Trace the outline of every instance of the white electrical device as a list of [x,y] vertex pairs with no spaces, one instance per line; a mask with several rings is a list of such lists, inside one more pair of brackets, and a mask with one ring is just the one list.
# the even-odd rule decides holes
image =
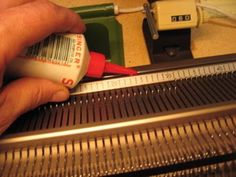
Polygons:
[[197,27],[208,20],[212,18],[227,17],[231,19],[236,20],[236,0],[224,0],[226,1],[218,0],[198,0],[200,1],[192,0],[159,0],[152,3],[151,7],[154,20],[157,31],[180,29],[188,28]]
[[198,20],[197,9],[195,0],[160,0],[151,4],[152,11],[157,31],[167,30],[180,29],[195,27],[198,25]]

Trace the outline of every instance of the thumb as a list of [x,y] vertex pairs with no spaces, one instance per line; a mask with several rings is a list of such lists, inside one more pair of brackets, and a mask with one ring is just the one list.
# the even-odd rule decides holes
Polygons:
[[57,102],[66,100],[69,96],[69,91],[63,86],[59,84],[54,83],[48,80],[36,78],[23,78],[10,83],[0,92],[0,134],[18,117],[22,114],[37,107],[38,106],[44,104],[48,102]]

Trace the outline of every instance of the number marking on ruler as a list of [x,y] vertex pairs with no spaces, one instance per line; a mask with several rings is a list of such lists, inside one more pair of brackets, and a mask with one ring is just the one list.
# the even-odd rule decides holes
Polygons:
[[194,77],[207,76],[211,75],[231,72],[236,71],[236,62],[229,62],[231,63],[215,64],[211,64],[213,65],[195,67],[184,69],[180,69],[169,71],[158,72],[139,75],[119,78],[116,78],[107,80],[97,81],[86,83],[82,83],[77,86],[73,91],[72,89],[71,95],[75,95],[79,94],[95,92],[109,90],[135,86],[146,85],[150,84],[157,83],[172,81],[183,79],[193,78]]

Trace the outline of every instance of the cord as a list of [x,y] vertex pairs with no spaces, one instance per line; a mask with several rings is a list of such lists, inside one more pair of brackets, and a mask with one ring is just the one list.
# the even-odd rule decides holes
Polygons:
[[208,20],[208,23],[216,24],[219,25],[232,28],[236,28],[236,25],[233,23],[228,22],[219,20],[220,19],[212,19]]
[[132,13],[140,12],[144,11],[144,10],[143,6],[136,7],[132,8],[119,8],[119,6],[117,5],[115,5],[114,10],[115,15],[121,14]]
[[236,21],[236,15],[233,14],[225,11],[219,8],[218,7],[203,3],[196,3],[197,6],[200,7],[207,9],[212,10],[226,16],[231,19],[235,21]]
[[[196,3],[197,6],[203,8],[210,10],[212,10],[221,14],[228,17],[229,18],[236,21],[236,15],[233,14],[225,11],[224,10],[212,5],[207,4],[203,3]],[[130,8],[119,8],[119,6],[117,5],[115,5],[115,13],[116,15],[120,14],[133,13],[140,12],[144,11],[144,10],[143,6],[141,6]]]
[[118,11],[121,13],[129,13],[140,12],[144,10],[144,8],[142,7],[136,7],[134,8],[122,8]]

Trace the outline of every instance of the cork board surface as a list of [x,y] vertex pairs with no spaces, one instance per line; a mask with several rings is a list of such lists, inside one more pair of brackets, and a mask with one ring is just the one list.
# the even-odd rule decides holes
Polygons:
[[[191,45],[192,51],[194,58],[198,58],[203,57],[219,55],[234,53],[236,53],[236,23],[226,19],[217,19],[217,23],[213,22],[206,23],[197,28],[192,29],[192,36]],[[139,13],[126,14],[118,15],[117,20],[122,24],[123,30],[124,47],[125,57],[125,65],[129,67],[136,66],[145,65],[150,63],[143,36],[142,31],[142,21],[145,16],[143,13],[139,12]],[[71,7],[112,2],[120,6],[125,8],[141,6],[147,1],[144,0],[50,0],[59,5],[67,7]],[[228,26],[220,24],[225,22]]]

